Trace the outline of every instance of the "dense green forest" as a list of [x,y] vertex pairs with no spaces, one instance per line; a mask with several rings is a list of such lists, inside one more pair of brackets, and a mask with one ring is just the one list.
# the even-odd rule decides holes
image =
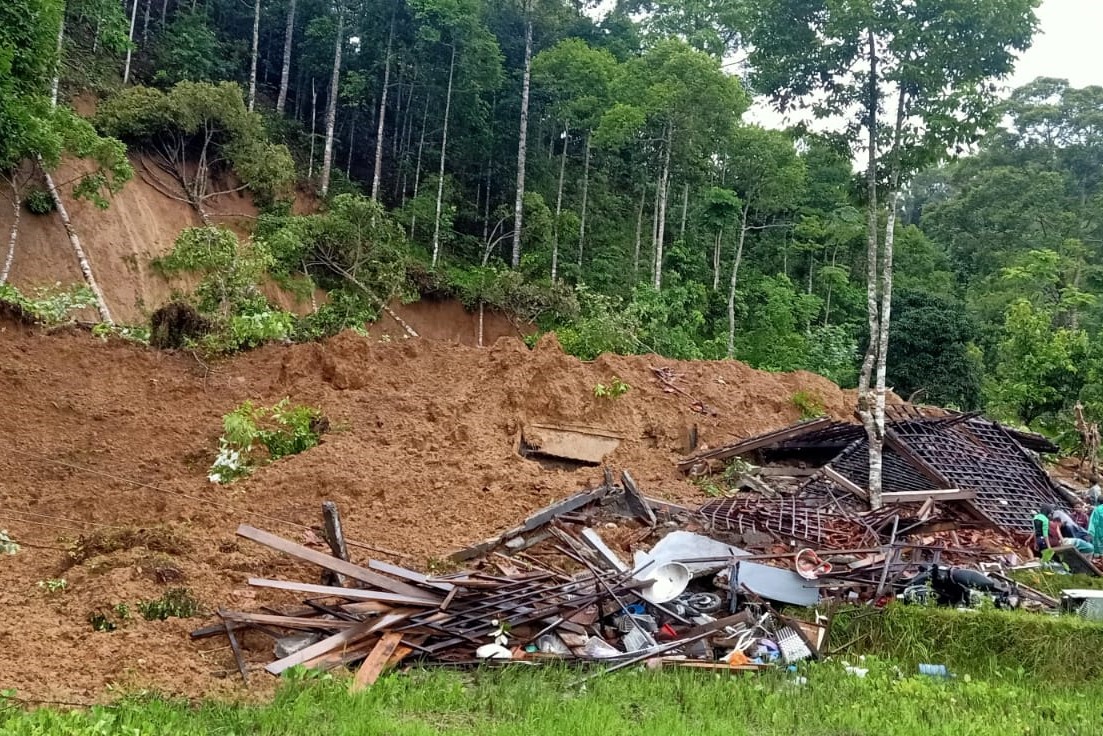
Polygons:
[[[66,153],[92,159],[87,176],[66,185],[104,205],[132,175],[193,206],[208,226],[185,231],[161,267],[205,273],[192,301],[220,327],[216,348],[242,349],[273,338],[309,339],[375,318],[392,298],[457,296],[470,306],[507,309],[557,332],[564,349],[588,359],[603,351],[650,352],[686,359],[734,357],[767,370],[809,369],[874,397],[879,384],[924,402],[976,409],[1057,435],[1070,433],[1076,401],[1094,418],[1103,413],[1100,288],[1103,258],[1103,90],[1044,78],[1006,95],[999,86],[1035,33],[1034,0],[624,0],[601,11],[570,0],[13,0],[0,6],[0,166],[16,204],[50,211],[53,202],[26,160],[49,172]],[[204,203],[225,189],[250,188],[263,213],[247,243],[209,219]],[[271,307],[255,286],[265,274],[305,293],[315,284],[330,292],[327,302],[301,320]],[[746,122],[753,98],[806,122],[771,131]],[[101,99],[90,122],[69,113],[65,101],[90,90]],[[318,214],[293,217],[289,203],[297,190],[321,197]]]

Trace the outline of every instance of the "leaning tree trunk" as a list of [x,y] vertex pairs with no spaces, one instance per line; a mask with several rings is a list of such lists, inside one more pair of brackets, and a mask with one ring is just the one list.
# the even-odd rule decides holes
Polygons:
[[689,185],[688,181],[684,183],[683,190],[683,199],[681,217],[681,222],[679,236],[679,240],[684,243],[688,212],[688,203]]
[[440,231],[442,212],[446,154],[448,128],[456,52],[456,48],[453,44],[450,62],[449,73],[446,95],[446,100],[440,157],[433,240],[431,266],[436,267],[439,258],[440,244]]
[[112,318],[103,293],[95,279],[90,263],[87,258],[58,190],[51,175],[46,169],[41,156],[36,154],[37,163],[44,176],[47,187],[73,248],[86,283],[96,299],[98,311],[103,322],[113,327],[115,323]]
[[248,98],[248,109],[250,113],[254,110],[255,104],[257,81],[257,70],[259,47],[259,29],[261,9],[261,0],[255,0],[254,5],[253,31],[252,40],[250,78]]
[[721,225],[718,229],[715,240],[713,254],[713,283],[712,287],[713,291],[719,290],[720,277],[721,251],[724,229]]
[[[371,194],[372,199],[378,201],[378,195],[380,186],[386,109],[388,95],[391,65],[391,53],[394,30],[394,20],[392,16],[385,57],[385,64],[383,84],[379,109],[373,176]],[[401,102],[401,90],[398,98]]]
[[13,216],[12,224],[9,237],[8,249],[2,270],[0,270],[0,286],[7,282],[13,262],[18,233],[21,213],[21,199],[19,193],[19,189],[13,180],[11,183],[12,194]]
[[734,261],[732,268],[727,306],[728,325],[727,358],[734,358],[735,316],[735,299],[737,287],[739,270],[741,263],[748,226],[749,207],[745,205],[741,217],[741,224]]
[[878,284],[880,253],[877,228],[878,222],[877,177],[877,113],[879,94],[877,72],[877,54],[874,34],[871,29],[867,34],[870,73],[866,113],[868,117],[868,154],[866,175],[867,195],[867,313],[869,333],[869,344],[863,359],[859,379],[857,408],[867,435],[869,458],[869,491],[871,508],[877,509],[882,506],[883,421],[879,427],[876,417],[876,407],[871,388],[880,342],[880,318]]
[[297,0],[290,0],[288,10],[284,44],[280,86],[277,99],[276,108],[277,113],[282,115],[285,108],[289,82],[295,13]]
[[553,229],[553,245],[551,271],[551,281],[555,284],[557,277],[558,255],[560,228],[560,220],[562,208],[563,189],[568,143],[568,126],[564,125],[563,144],[561,155],[557,192],[555,216],[555,221]]
[[531,72],[533,25],[530,17],[526,23],[525,46],[518,148],[515,202],[514,211],[514,226],[511,263],[513,268],[518,268],[520,264],[522,231],[523,225],[523,209],[525,186],[525,168],[527,153],[527,138]]
[[138,4],[138,0],[133,0],[129,29],[129,39],[125,61],[123,80],[123,85],[128,84],[131,65],[135,28]]
[[663,165],[658,196],[658,221],[655,245],[655,259],[653,285],[656,290],[660,290],[662,285],[663,252],[667,211],[667,202],[669,183],[672,133],[671,127],[668,123],[665,139]]
[[334,57],[334,62],[331,77],[326,116],[326,136],[323,157],[320,192],[324,196],[328,193],[333,159],[333,152],[334,134],[341,61],[343,45],[344,25],[344,13],[339,10]]
[[582,194],[580,212],[579,235],[578,264],[581,273],[583,263],[583,256],[588,198],[588,185],[590,165],[591,147],[591,142],[592,136],[587,132],[586,145],[584,159],[584,168],[582,186]]

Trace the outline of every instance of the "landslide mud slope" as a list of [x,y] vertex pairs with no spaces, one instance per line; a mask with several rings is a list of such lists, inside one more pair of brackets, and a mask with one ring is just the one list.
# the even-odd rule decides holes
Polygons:
[[[554,469],[515,453],[520,431],[527,421],[559,422],[613,428],[627,438],[608,460],[616,469],[631,468],[646,493],[679,500],[699,499],[699,491],[674,468],[686,425],[697,423],[703,443],[714,446],[787,424],[799,417],[790,399],[798,390],[817,395],[833,416],[848,417],[853,400],[832,383],[812,374],[767,374],[734,362],[683,363],[652,356],[604,356],[589,364],[563,354],[551,336],[530,351],[518,340],[503,338],[485,350],[423,340],[375,342],[348,332],[323,343],[269,347],[209,366],[187,353],[170,354],[72,332],[48,336],[0,319],[0,414],[4,451],[0,452],[0,526],[25,545],[18,555],[0,557],[0,666],[4,685],[34,698],[87,701],[112,697],[112,688],[150,688],[187,695],[243,692],[224,641],[189,642],[187,635],[202,619],[141,620],[134,605],[180,585],[191,589],[208,610],[290,600],[245,586],[249,575],[317,581],[317,573],[233,536],[242,521],[300,541],[308,541],[325,499],[340,505],[349,539],[402,553],[389,559],[416,567],[516,522],[534,509],[600,481],[600,468]],[[213,486],[206,478],[221,429],[221,417],[246,399],[269,405],[285,397],[322,408],[334,426],[319,447],[268,466],[230,487]],[[673,369],[679,387],[720,411],[715,417],[694,413],[686,396],[664,392],[650,367]],[[87,616],[120,603],[129,604],[132,619],[113,632],[93,632]],[[85,552],[86,559],[66,568],[71,541],[94,533],[124,541]],[[633,388],[615,400],[595,398],[593,388],[617,375]],[[270,640],[246,640],[253,661],[270,660]],[[247,692],[264,694],[275,681],[260,672]],[[51,593],[36,584],[55,577],[67,580],[65,591]],[[354,558],[389,557],[354,548]]]

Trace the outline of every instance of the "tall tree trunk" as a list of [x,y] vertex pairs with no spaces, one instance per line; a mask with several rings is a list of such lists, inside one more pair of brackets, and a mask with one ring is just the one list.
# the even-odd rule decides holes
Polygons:
[[879,260],[877,181],[878,143],[877,112],[879,100],[878,58],[874,33],[871,29],[866,33],[870,71],[866,108],[868,131],[868,154],[866,175],[867,195],[867,313],[869,332],[869,342],[860,371],[858,391],[858,413],[866,431],[869,450],[869,488],[871,509],[879,509],[882,504],[882,479],[883,433],[876,420],[876,408],[871,388],[880,339],[880,318],[878,294]]
[[633,265],[633,287],[638,283],[638,276],[642,234],[642,220],[646,197],[646,187],[644,187],[641,192],[640,202],[638,207],[636,228],[635,235],[635,243]]
[[656,290],[660,290],[662,285],[663,252],[667,211],[667,200],[668,196],[672,137],[672,126],[668,123],[665,139],[663,165],[659,190],[659,218],[656,238],[655,263],[653,285]]
[[[422,158],[424,146],[427,120],[427,114],[429,106],[429,96],[426,97],[421,124],[421,129],[417,153],[413,194],[413,198],[416,199],[419,193],[420,177],[422,166]],[[410,236],[411,240],[414,238],[414,233],[416,222],[416,212],[411,214]]]
[[685,234],[687,222],[688,208],[689,181],[686,181],[683,186],[683,198],[679,236],[679,241],[685,242]]
[[661,178],[655,182],[655,192],[653,200],[653,216],[651,226],[651,255],[650,274],[652,279],[656,268],[658,225]]
[[311,127],[310,146],[308,170],[308,179],[313,178],[313,170],[315,155],[316,133],[316,113],[317,93],[315,80],[312,76],[311,81]]
[[713,283],[712,287],[713,291],[718,291],[720,280],[721,252],[724,228],[721,225],[718,229],[715,240],[713,254]]
[[148,44],[148,35],[152,0],[146,0],[143,23],[142,38],[143,45]]
[[327,103],[326,122],[326,137],[323,158],[320,192],[324,196],[328,193],[333,157],[334,132],[339,85],[340,71],[344,37],[344,14],[343,9],[339,9],[333,66]]
[[555,219],[553,230],[553,246],[551,272],[551,280],[554,284],[557,279],[558,253],[560,230],[560,220],[562,208],[563,188],[568,145],[569,139],[568,134],[569,126],[565,124],[562,138],[563,142],[560,163],[556,202]]
[[588,185],[590,165],[592,135],[587,131],[584,159],[584,168],[582,186],[582,198],[580,210],[578,264],[580,274],[583,263],[583,257],[588,197]]
[[17,240],[21,213],[21,200],[18,188],[13,177],[11,182],[13,213],[12,223],[9,237],[8,250],[0,275],[0,285],[5,284],[9,276],[13,262]]
[[386,108],[389,90],[391,63],[391,54],[394,31],[394,19],[392,15],[385,56],[385,64],[383,84],[379,109],[371,197],[378,202],[381,177]]
[[740,232],[737,243],[737,247],[732,267],[729,292],[727,305],[728,325],[727,358],[734,358],[735,318],[735,298],[738,281],[738,275],[744,248],[745,239],[748,229],[749,206],[745,204],[741,216]]
[[167,16],[168,0],[162,0],[160,26],[162,29],[166,26],[167,20]]
[[51,106],[56,107],[58,101],[61,67],[61,63],[63,52],[65,25],[65,12],[68,4],[63,4],[62,6],[57,38],[55,68],[55,72],[51,82]]
[[255,104],[257,81],[257,69],[259,49],[259,29],[261,9],[261,0],[254,0],[254,7],[253,30],[252,40],[250,77],[248,99],[248,109],[251,113],[254,110]]
[[346,161],[346,176],[351,178],[351,165],[353,158],[356,127],[356,113],[354,112],[351,119],[349,127],[349,139],[347,156]]
[[282,115],[286,104],[289,82],[294,29],[294,23],[297,0],[289,0],[283,54],[280,85],[277,99],[276,108],[277,113]]
[[514,225],[511,264],[513,268],[518,268],[520,263],[523,222],[523,210],[525,187],[525,168],[527,152],[527,140],[531,71],[533,28],[532,20],[526,7],[526,21],[525,46],[518,148],[515,202],[514,211]]
[[114,323],[103,293],[94,276],[91,265],[87,258],[58,190],[51,175],[46,169],[41,156],[36,154],[36,159],[39,167],[44,176],[47,188],[53,200],[59,216],[70,240],[86,283],[96,299],[97,308],[102,321],[113,328]]
[[133,0],[129,29],[129,40],[125,60],[123,82],[124,87],[128,83],[131,65],[133,46],[138,4],[138,0]]
[[452,91],[456,53],[456,48],[453,44],[450,62],[442,136],[436,205],[432,255],[431,265],[435,267],[439,259],[440,243],[440,231],[443,201],[446,153],[450,107]]

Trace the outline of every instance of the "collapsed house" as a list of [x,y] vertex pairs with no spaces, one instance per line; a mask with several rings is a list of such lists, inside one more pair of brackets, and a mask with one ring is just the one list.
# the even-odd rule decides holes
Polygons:
[[[449,562],[464,569],[432,576],[376,560],[358,566],[349,561],[334,508],[327,508],[325,536],[332,556],[243,525],[238,535],[326,570],[322,583],[250,578],[250,586],[309,594],[298,606],[248,612],[219,610],[220,622],[193,632],[196,639],[226,634],[242,677],[271,644],[257,648],[255,634],[274,639],[276,658],[263,666],[274,675],[296,665],[326,669],[361,662],[352,687],[369,686],[383,670],[409,658],[425,664],[548,659],[603,662],[605,673],[647,660],[666,665],[752,669],[819,656],[831,625],[784,615],[784,605],[815,606],[822,596],[872,602],[925,590],[950,605],[969,600],[969,589],[984,590],[997,605],[1057,608],[1060,601],[1015,583],[1003,573],[1020,562],[1034,513],[1044,504],[1067,505],[1076,499],[1047,475],[1034,455],[1058,450],[1042,436],[1016,431],[972,413],[894,406],[887,420],[883,464],[883,509],[868,508],[868,443],[862,426],[820,418],[702,452],[678,463],[685,472],[697,475],[723,471],[735,491],[690,509],[646,496],[626,471],[617,485],[607,467],[604,483],[537,511],[511,529],[452,553]],[[1065,560],[1098,575],[1089,560],[1067,549]],[[563,453],[546,436],[538,450]],[[964,562],[989,574],[949,566]]]

